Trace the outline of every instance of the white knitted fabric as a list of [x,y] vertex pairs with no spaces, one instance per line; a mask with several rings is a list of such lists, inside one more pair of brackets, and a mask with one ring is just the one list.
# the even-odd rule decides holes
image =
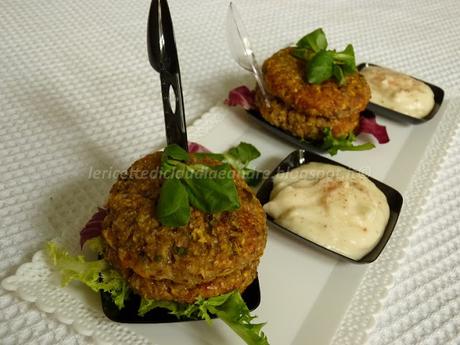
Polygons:
[[[88,167],[121,169],[137,158],[160,145],[164,139],[163,115],[158,76],[151,68],[147,60],[145,33],[149,1],[67,0],[56,1],[38,0],[31,1],[1,0],[0,5],[0,198],[0,280],[11,274],[48,240],[69,229],[80,227],[90,215],[95,205],[102,203],[112,181],[102,179],[99,185],[88,179]],[[460,104],[458,55],[460,43],[460,4],[456,1],[310,1],[242,0],[236,2],[252,38],[255,50],[260,60],[313,29],[323,26],[333,47],[342,47],[353,41],[359,61],[370,61],[410,73],[444,88],[447,98],[454,104]],[[368,344],[460,344],[460,238],[459,234],[460,180],[460,139],[457,131],[444,158],[434,187],[427,193],[428,201],[421,211],[420,223],[412,237],[405,256],[395,274],[394,284],[377,315],[375,326],[369,337]],[[231,59],[226,45],[223,26],[228,2],[212,0],[192,1],[170,0],[181,67],[187,119],[190,123],[227,95],[227,90],[248,80],[248,76]],[[90,339],[39,311],[35,307],[0,288],[0,344],[90,344]],[[351,330],[346,321],[339,330],[338,336]]]
[[440,173],[429,195],[429,199],[421,212],[420,224],[411,239],[407,254],[401,263],[401,267],[395,275],[394,287],[390,291],[377,320],[377,324],[370,337],[369,343],[377,345],[391,344],[412,345],[435,345],[460,344],[460,207],[460,131],[456,132],[455,138],[440,169]]

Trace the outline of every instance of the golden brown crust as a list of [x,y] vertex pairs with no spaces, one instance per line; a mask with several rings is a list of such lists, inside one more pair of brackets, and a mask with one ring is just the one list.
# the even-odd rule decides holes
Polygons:
[[204,298],[208,298],[223,294],[235,290],[242,292],[250,285],[257,275],[258,260],[251,262],[248,266],[233,271],[227,275],[220,276],[209,281],[203,282],[199,282],[195,284],[177,282],[172,280],[164,279],[160,280],[142,277],[131,270],[123,267],[118,256],[116,251],[108,247],[105,253],[105,258],[115,267],[119,270],[127,281],[130,287],[137,293],[145,298],[157,300],[174,301],[182,303],[193,303],[199,297]]
[[272,97],[269,101],[270,107],[267,106],[259,89],[256,89],[255,101],[259,112],[263,118],[273,125],[283,129],[302,139],[315,141],[323,138],[323,129],[330,128],[334,137],[345,136],[356,129],[359,123],[359,113],[352,113],[347,117],[335,118],[331,118],[320,116],[307,115],[292,108],[289,108],[278,99]]
[[359,113],[365,109],[371,96],[370,89],[364,78],[357,72],[346,77],[346,84],[340,87],[335,80],[329,80],[319,84],[310,84],[305,81],[305,63],[291,55],[292,48],[286,48],[279,51],[264,62],[263,69],[264,79],[268,92],[273,96],[281,100],[288,108],[309,116],[319,116],[333,119],[348,117],[352,114]]
[[[188,302],[200,297],[220,295],[236,288],[243,289],[254,279],[257,265],[266,243],[266,228],[265,215],[260,203],[252,191],[238,174],[234,175],[241,206],[238,210],[211,215],[192,208],[190,222],[186,226],[175,228],[163,226],[155,219],[155,208],[162,182],[161,178],[155,174],[161,162],[161,153],[157,152],[149,155],[135,162],[130,168],[125,176],[121,176],[112,188],[107,204],[108,214],[105,220],[102,235],[108,246],[106,253],[107,260],[121,271],[129,281],[130,285],[142,295],[155,299],[164,299]],[[206,164],[219,164],[218,162],[207,160]]]

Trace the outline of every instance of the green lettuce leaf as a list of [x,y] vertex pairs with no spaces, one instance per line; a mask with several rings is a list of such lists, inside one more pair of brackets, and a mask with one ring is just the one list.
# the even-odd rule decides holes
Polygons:
[[[179,318],[183,317],[206,320],[211,324],[211,314],[215,315],[223,321],[249,345],[269,345],[266,335],[261,330],[265,323],[252,323],[255,317],[251,315],[249,310],[238,291],[234,291],[227,294],[207,299],[198,299],[194,304],[185,304],[169,301],[158,301],[141,298],[138,314],[143,317],[147,312],[159,307],[167,309]],[[47,253],[53,264],[61,273],[63,287],[73,281],[79,281],[86,285],[96,292],[102,290],[111,294],[112,299],[119,309],[123,309],[125,301],[129,296],[130,290],[124,278],[104,260],[86,261],[83,256],[73,256],[53,242],[49,242],[46,249]],[[92,247],[98,251],[101,249],[100,242],[93,240]]]
[[[189,305],[181,304],[176,302],[170,301],[159,301],[143,298],[141,298],[141,302],[138,311],[138,316],[143,316],[150,311],[156,308],[160,308],[169,309],[170,313],[175,315],[178,317],[183,316],[187,316],[183,314]],[[191,316],[186,315],[190,318]]]
[[103,251],[103,246],[102,241],[100,236],[98,236],[85,241],[85,245],[84,243],[85,248],[87,248],[92,252],[102,255]]
[[251,315],[249,310],[238,291],[234,291],[223,295],[206,299],[198,299],[195,303],[188,305],[164,301],[154,301],[146,299],[142,299],[139,309],[139,315],[143,315],[153,309],[159,307],[169,309],[171,313],[179,317],[186,316],[184,317],[203,319],[211,323],[211,318],[210,314],[214,314],[224,322],[249,345],[269,345],[267,337],[261,330],[265,323],[252,323],[255,317]]
[[252,323],[252,321],[255,317],[251,316],[250,312],[242,298],[238,292],[234,292],[220,296],[214,299],[208,299],[207,301],[203,301],[203,309],[216,315],[230,327],[249,345],[269,345],[268,340],[265,334],[261,330],[265,323]]
[[98,292],[101,290],[110,293],[115,303],[119,309],[124,308],[124,301],[128,298],[130,291],[126,282],[120,274],[115,270],[103,259],[92,261],[86,261],[83,256],[72,256],[65,250],[61,248],[54,242],[49,242],[46,249],[47,253],[55,267],[60,271],[62,279],[61,282],[62,286],[66,286],[72,281],[79,281],[91,288],[94,291]]

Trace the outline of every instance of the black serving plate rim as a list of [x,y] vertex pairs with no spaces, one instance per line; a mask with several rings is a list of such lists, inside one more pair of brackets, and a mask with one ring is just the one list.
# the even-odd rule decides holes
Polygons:
[[[438,112],[443,102],[444,98],[444,90],[440,87],[408,74],[404,73],[404,74],[429,86],[433,92],[435,104],[429,114],[421,118],[417,118],[391,109],[372,102],[369,102],[366,108],[367,109],[379,115],[385,116],[390,118],[402,120],[410,122],[415,124],[419,124],[424,123],[432,119]],[[358,71],[360,71],[364,68],[369,66],[385,68],[390,69],[396,72],[401,73],[391,68],[367,62],[362,62],[357,67]]]
[[[293,145],[302,149],[323,153],[327,151],[321,148],[322,142],[320,141],[308,141],[297,136],[281,128],[276,126],[265,120],[257,109],[251,109],[245,111],[254,119],[262,126],[269,131],[277,136]],[[367,109],[362,112],[363,116],[375,115],[374,111]]]
[[[200,319],[194,319],[183,317],[179,318],[169,313],[169,310],[162,308],[156,308],[150,311],[143,316],[136,315],[139,304],[141,298],[137,295],[131,295],[130,299],[125,302],[125,307],[120,310],[114,303],[110,294],[101,290],[100,294],[102,310],[106,317],[113,321],[121,323],[138,323],[151,324],[168,323],[190,321],[200,321]],[[260,304],[261,299],[260,286],[258,276],[257,276],[241,295],[247,306],[250,311],[255,310]],[[211,318],[216,318],[216,315],[210,314]]]
[[259,122],[262,126],[270,131],[277,136],[282,138],[292,144],[302,149],[313,149],[317,150],[321,152],[326,152],[320,148],[321,142],[314,142],[305,140],[291,133],[290,132],[272,124],[263,118],[259,111],[256,109],[251,109],[246,111],[253,118]]
[[[344,260],[362,264],[374,262],[379,257],[389,240],[397,223],[402,206],[403,198],[401,194],[394,188],[380,181],[357,170],[328,158],[322,156],[308,150],[300,149],[292,152],[279,163],[273,170],[269,176],[262,184],[257,193],[257,197],[262,204],[268,201],[264,196],[268,191],[268,197],[273,187],[272,183],[273,176],[280,172],[285,172],[291,170],[292,168],[285,170],[281,169],[282,166],[292,160],[294,155],[304,158],[307,154],[314,158],[313,160],[309,159],[301,163],[294,167],[295,168],[310,162],[318,162],[327,163],[343,167],[352,171],[360,173],[368,178],[383,192],[386,197],[390,207],[390,217],[384,231],[382,237],[373,249],[362,258],[358,260],[353,259],[320,245],[297,234],[291,230],[277,223],[271,216],[267,214],[267,220],[277,228],[296,238],[322,252]],[[394,205],[388,199],[388,193],[392,193],[396,200]],[[271,190],[266,191],[267,187]]]

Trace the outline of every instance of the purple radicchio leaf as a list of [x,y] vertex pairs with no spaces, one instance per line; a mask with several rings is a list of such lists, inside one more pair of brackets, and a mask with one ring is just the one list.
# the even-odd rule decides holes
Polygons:
[[228,97],[224,102],[227,106],[240,106],[247,110],[253,109],[255,104],[255,95],[254,91],[252,91],[246,86],[243,85],[233,89],[229,92]]
[[80,232],[80,244],[82,249],[84,244],[87,240],[100,236],[102,230],[103,222],[107,214],[108,214],[107,209],[98,207],[98,211],[93,215]]
[[191,153],[207,153],[211,152],[210,150],[198,143],[194,142],[188,142],[188,151]]
[[371,116],[367,115],[361,115],[359,124],[358,133],[367,133],[373,135],[377,139],[380,144],[388,143],[390,140],[387,132],[386,127],[381,125],[376,122],[376,116],[374,115]]

